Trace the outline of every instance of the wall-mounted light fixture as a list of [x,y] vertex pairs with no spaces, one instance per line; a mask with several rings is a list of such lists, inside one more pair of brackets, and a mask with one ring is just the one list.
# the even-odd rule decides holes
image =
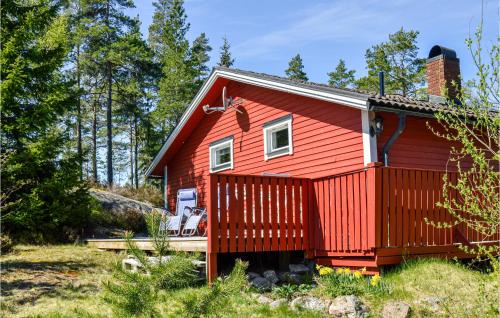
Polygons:
[[376,116],[372,121],[372,123],[370,129],[370,134],[372,137],[376,135],[378,136],[383,130],[383,118],[379,116]]

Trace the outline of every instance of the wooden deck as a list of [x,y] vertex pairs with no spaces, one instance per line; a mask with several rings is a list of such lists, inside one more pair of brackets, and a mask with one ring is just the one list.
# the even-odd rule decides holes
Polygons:
[[[177,251],[194,252],[207,252],[207,237],[172,237],[168,239],[170,248]],[[88,246],[108,250],[126,250],[127,248],[126,243],[124,239],[86,239]],[[135,238],[131,240],[142,250],[149,251],[154,250],[151,237],[146,237],[144,238]]]

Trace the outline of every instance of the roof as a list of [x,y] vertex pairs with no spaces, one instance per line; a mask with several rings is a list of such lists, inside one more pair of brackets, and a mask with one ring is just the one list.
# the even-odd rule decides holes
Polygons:
[[253,85],[313,98],[364,110],[397,111],[407,111],[425,116],[431,116],[435,112],[444,109],[445,105],[426,101],[422,101],[397,95],[387,95],[381,96],[374,93],[359,90],[344,88],[338,88],[323,84],[293,80],[287,78],[266,74],[224,67],[215,67],[194,98],[182,116],[178,124],[169,136],[149,167],[146,172],[146,176],[150,176],[176,138],[207,95],[210,89],[220,77],[228,80],[232,80]]

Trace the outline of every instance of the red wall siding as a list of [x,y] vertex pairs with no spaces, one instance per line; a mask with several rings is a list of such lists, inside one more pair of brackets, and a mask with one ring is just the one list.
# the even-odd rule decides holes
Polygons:
[[[199,206],[204,206],[209,169],[209,143],[233,135],[234,139],[234,169],[221,172],[229,174],[247,174],[260,175],[264,173],[284,173],[294,177],[316,178],[363,167],[363,148],[361,128],[361,114],[359,110],[299,96],[239,83],[232,82],[227,85],[228,95],[235,97],[242,97],[245,101],[239,108],[244,114],[229,110],[221,114],[206,115],[186,140],[184,144],[168,163],[168,182],[169,204],[173,209],[176,191],[180,188],[197,186],[200,197]],[[269,121],[283,116],[293,112],[293,155],[264,160],[263,124]]]
[[[449,158],[451,143],[446,140],[435,135],[428,127],[427,121],[436,129],[441,129],[440,124],[434,120],[427,118],[420,118],[407,116],[407,121],[406,128],[393,145],[389,153],[389,165],[393,167],[419,168],[423,169],[444,170]],[[384,127],[383,131],[377,140],[378,155],[379,161],[383,161],[382,149],[385,144],[398,125],[398,119],[397,115],[389,113],[377,113],[377,115],[383,117],[384,121]],[[451,162],[448,168],[452,168]]]

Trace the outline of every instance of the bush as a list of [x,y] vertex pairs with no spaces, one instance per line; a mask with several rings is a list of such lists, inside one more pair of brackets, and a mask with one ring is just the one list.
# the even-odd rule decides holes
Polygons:
[[0,250],[2,255],[10,253],[13,250],[14,244],[11,238],[6,234],[1,234],[0,237]]
[[248,265],[249,264],[238,259],[235,266],[230,274],[225,278],[221,278],[213,283],[208,289],[200,290],[196,294],[190,295],[181,300],[182,306],[182,317],[192,318],[207,317],[215,316],[230,305],[230,296],[239,294],[247,288],[247,280],[245,272]]
[[195,285],[199,280],[198,273],[193,263],[193,259],[176,255],[172,255],[170,260],[152,268],[151,276],[155,284],[159,289],[172,290],[189,287]]

